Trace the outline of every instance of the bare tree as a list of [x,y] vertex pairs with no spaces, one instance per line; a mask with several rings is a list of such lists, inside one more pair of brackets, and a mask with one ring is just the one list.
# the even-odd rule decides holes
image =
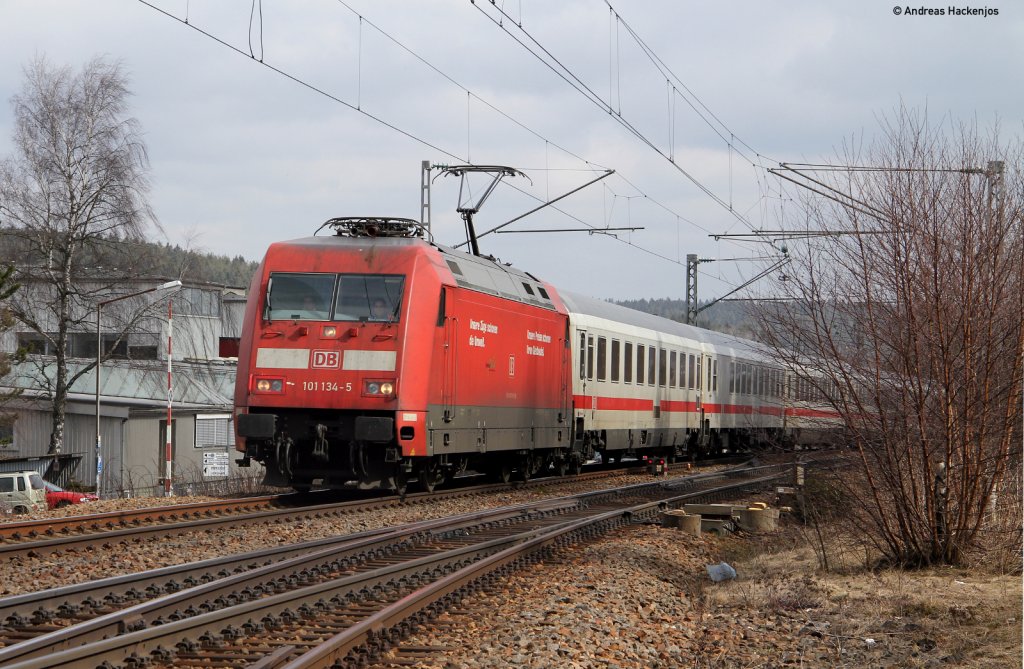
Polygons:
[[[861,476],[843,476],[855,501],[849,510],[858,530],[892,561],[904,565],[958,562],[977,542],[991,504],[1008,475],[1020,467],[1022,436],[1022,371],[1024,356],[1024,189],[1020,143],[1002,143],[995,131],[985,137],[973,126],[929,125],[926,118],[901,109],[893,122],[883,122],[882,138],[866,151],[845,149],[836,161],[851,168],[817,173],[819,195],[805,197],[801,211],[809,233],[830,232],[794,249],[794,271],[774,288],[788,294],[789,300],[764,303],[761,310],[763,332],[805,385],[831,404],[848,425]],[[841,204],[820,194],[848,194]]]
[[[13,265],[0,269],[0,304],[9,300],[16,292],[20,286],[12,279],[15,269]],[[13,428],[14,418],[13,414],[0,413],[0,429],[4,434],[0,439],[0,450],[12,443],[11,439]],[[13,355],[0,351],[0,378],[7,376],[12,370],[12,362],[20,360],[23,356],[20,352]],[[15,320],[9,308],[4,304],[0,309],[0,332],[5,332],[14,326]],[[16,389],[0,393],[0,408],[20,395],[20,390]]]
[[15,120],[14,153],[0,164],[0,215],[3,219],[4,253],[18,256],[18,279],[26,288],[22,300],[12,300],[10,310],[22,323],[37,334],[54,360],[52,371],[40,367],[40,381],[52,396],[52,429],[48,452],[59,455],[63,446],[65,413],[68,391],[78,378],[95,367],[95,361],[68,372],[69,334],[89,331],[89,321],[96,302],[109,296],[113,287],[133,280],[143,259],[122,252],[128,245],[119,242],[140,240],[149,224],[157,225],[146,198],[149,189],[147,154],[138,121],[127,116],[128,78],[121,65],[99,57],[85,64],[79,72],[51,65],[39,56],[26,67],[23,91],[12,99]]

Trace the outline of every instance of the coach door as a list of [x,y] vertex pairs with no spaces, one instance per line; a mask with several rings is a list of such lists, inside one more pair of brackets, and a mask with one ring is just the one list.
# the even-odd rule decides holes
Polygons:
[[589,412],[589,419],[594,421],[596,408],[596,396],[589,395],[592,390],[590,382],[594,377],[594,337],[584,330],[577,330],[577,341],[579,346],[578,373],[581,401],[574,407],[581,412]]
[[571,401],[570,397],[571,377],[571,362],[570,333],[567,321],[564,336],[558,341],[562,352],[561,364],[560,366],[561,390],[559,422],[569,421]]
[[710,433],[709,426],[710,422],[706,415],[705,400],[711,401],[712,405],[714,404],[714,399],[711,395],[713,385],[712,382],[714,376],[712,359],[708,356],[702,354],[703,364],[701,367],[703,371],[703,377],[700,385],[702,389],[700,392],[700,432],[702,441],[705,445]]
[[[446,423],[454,420],[455,408],[456,382],[457,378],[456,369],[459,343],[460,339],[458,335],[458,318],[444,315],[444,360],[442,386],[443,419]],[[446,289],[442,296],[442,302],[445,303]]]

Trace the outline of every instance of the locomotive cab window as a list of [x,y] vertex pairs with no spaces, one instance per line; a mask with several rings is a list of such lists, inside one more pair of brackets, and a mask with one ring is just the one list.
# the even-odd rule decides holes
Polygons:
[[323,320],[346,321],[397,321],[404,288],[404,275],[350,274],[272,273],[269,280],[265,310],[265,317],[270,320]]
[[343,274],[339,276],[339,282],[333,320],[346,321],[397,321],[404,285],[404,275]]
[[265,312],[267,320],[329,320],[337,275],[324,274],[272,273],[269,279]]

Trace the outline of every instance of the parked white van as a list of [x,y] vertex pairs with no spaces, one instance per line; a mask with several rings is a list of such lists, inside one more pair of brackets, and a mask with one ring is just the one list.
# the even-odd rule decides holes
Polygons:
[[19,514],[47,510],[45,487],[42,477],[36,471],[17,471],[15,472],[0,472],[0,509]]

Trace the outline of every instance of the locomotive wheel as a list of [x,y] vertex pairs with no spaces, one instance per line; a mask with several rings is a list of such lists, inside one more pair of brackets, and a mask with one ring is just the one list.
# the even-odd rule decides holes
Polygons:
[[394,491],[396,495],[404,497],[408,491],[409,475],[402,467],[398,467],[394,477]]
[[508,458],[503,457],[500,462],[491,471],[491,477],[495,480],[501,483],[508,483],[511,481],[513,470],[512,465]]
[[529,481],[533,473],[533,460],[530,454],[521,457],[519,465],[519,478],[524,482]]
[[573,456],[570,460],[569,465],[570,473],[575,476],[581,475],[582,469],[582,459],[578,456]]
[[418,468],[418,478],[420,487],[426,492],[433,492],[437,486],[441,484],[444,480],[444,472],[436,460],[430,459]]

